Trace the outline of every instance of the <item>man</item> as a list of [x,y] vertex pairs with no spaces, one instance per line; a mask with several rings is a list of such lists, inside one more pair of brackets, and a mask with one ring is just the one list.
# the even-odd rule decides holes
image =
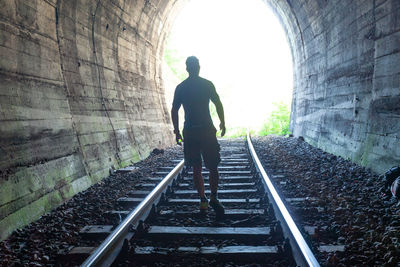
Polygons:
[[[220,121],[221,136],[224,136],[225,132],[224,110],[213,83],[199,76],[200,67],[199,61],[196,57],[192,56],[187,58],[186,63],[186,69],[190,76],[176,87],[171,113],[172,120],[177,143],[181,145],[182,137],[179,130],[178,115],[178,110],[182,104],[185,114],[185,119],[183,132],[185,165],[193,167],[193,177],[194,183],[200,197],[200,211],[204,212],[208,210],[208,203],[216,211],[217,215],[224,215],[224,208],[220,203],[217,197],[217,191],[219,176],[217,167],[220,161],[220,148],[216,136],[216,130],[212,121],[209,109],[209,99],[213,102],[216,108]],[[202,175],[202,155],[204,162],[210,173],[209,179],[211,194],[209,203],[205,194],[204,187],[204,181]]]

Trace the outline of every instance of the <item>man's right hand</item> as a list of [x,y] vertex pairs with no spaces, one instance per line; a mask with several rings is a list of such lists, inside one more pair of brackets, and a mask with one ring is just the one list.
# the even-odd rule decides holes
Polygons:
[[177,144],[181,146],[183,141],[183,139],[180,133],[178,131],[176,134],[175,132],[176,140]]

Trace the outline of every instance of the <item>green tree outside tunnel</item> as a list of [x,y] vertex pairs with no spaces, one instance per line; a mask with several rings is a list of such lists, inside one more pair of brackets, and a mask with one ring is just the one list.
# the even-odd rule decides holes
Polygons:
[[258,134],[262,136],[271,134],[280,135],[284,135],[289,134],[290,110],[288,104],[287,104],[283,102],[278,102],[280,103],[273,103],[274,107],[274,108],[270,115],[267,119],[266,121],[261,128],[261,129]]

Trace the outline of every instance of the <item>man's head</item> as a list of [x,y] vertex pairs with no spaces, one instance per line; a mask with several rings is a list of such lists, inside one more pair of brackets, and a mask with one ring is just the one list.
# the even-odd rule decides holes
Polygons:
[[194,56],[191,56],[187,58],[186,63],[186,69],[188,72],[190,76],[197,76],[199,75],[200,67],[198,58]]

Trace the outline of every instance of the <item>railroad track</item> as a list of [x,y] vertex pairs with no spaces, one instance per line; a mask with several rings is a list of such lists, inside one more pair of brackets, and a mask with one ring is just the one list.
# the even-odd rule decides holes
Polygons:
[[[250,264],[292,266],[320,266],[304,240],[271,182],[262,167],[251,143],[243,140],[221,140],[221,163],[219,167],[220,177],[218,195],[226,210],[223,218],[218,218],[213,210],[203,214],[199,212],[199,200],[192,181],[192,170],[184,168],[182,160],[172,159],[171,166],[162,167],[148,180],[138,185],[125,197],[118,200],[120,209],[107,212],[104,216],[111,216],[116,225],[90,225],[83,228],[80,233],[92,241],[93,247],[76,247],[69,252],[67,258],[88,256],[81,266],[118,265],[215,265],[222,264],[239,265]],[[208,171],[204,169],[203,174],[205,180],[206,192],[209,196]],[[104,239],[100,246],[96,246],[100,239]]]

